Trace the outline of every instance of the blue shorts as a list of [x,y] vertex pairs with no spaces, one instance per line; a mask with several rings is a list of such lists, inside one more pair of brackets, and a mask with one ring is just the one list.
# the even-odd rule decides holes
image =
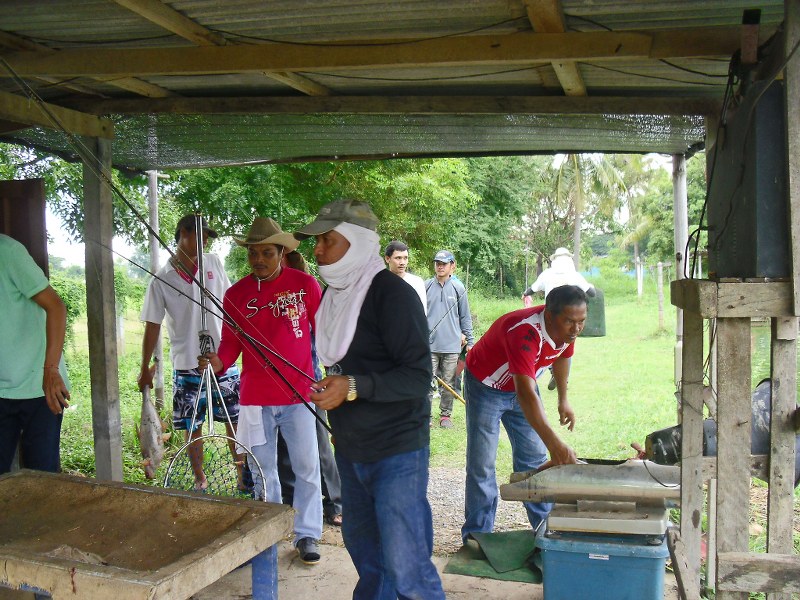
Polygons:
[[[195,420],[195,431],[205,422],[207,410],[207,390],[203,390],[198,402],[198,393],[200,389],[201,375],[197,369],[173,371],[173,425],[176,430],[188,430],[191,425],[195,405],[197,402],[197,414]],[[228,416],[233,424],[238,422],[240,377],[239,371],[236,366],[232,366],[227,372],[216,378],[222,396],[221,401],[212,380],[212,407],[214,420],[220,422],[227,422]]]

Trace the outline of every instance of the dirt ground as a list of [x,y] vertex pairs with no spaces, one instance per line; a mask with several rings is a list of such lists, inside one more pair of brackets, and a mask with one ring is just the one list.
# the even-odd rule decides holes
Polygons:
[[[290,542],[286,540],[279,545],[279,592],[281,599],[320,598],[327,600],[349,600],[358,577],[345,548],[338,528],[325,525],[320,550],[321,562],[310,567],[300,562]],[[441,574],[451,554],[461,547],[460,529],[463,517],[464,493],[464,469],[431,468],[428,494],[433,514],[434,530],[434,562]],[[506,600],[543,600],[542,584],[517,583],[442,573],[442,579],[447,598],[453,600],[479,600],[495,598]],[[236,570],[194,596],[194,600],[247,600],[251,598],[251,574],[249,565]],[[499,501],[496,523],[496,530],[503,531],[529,527],[522,503]],[[664,600],[678,600],[674,577],[670,573],[666,573]]]
[[[345,549],[337,546],[321,545],[321,562],[313,566],[307,566],[300,562],[290,542],[282,542],[279,547],[279,595],[282,600],[294,600],[302,598],[333,600],[350,600],[357,578],[355,570]],[[544,600],[542,584],[509,582],[458,575],[441,574],[446,596],[449,600],[481,600],[486,599],[519,600]],[[234,571],[192,597],[193,600],[248,600],[252,598],[250,566],[246,566]],[[674,577],[668,572],[665,577],[664,600],[679,600]],[[447,562],[447,557],[433,557],[440,575]]]

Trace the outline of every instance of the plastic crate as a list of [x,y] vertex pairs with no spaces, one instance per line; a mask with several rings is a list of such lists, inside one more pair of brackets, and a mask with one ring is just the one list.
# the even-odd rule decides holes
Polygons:
[[536,546],[541,549],[542,563],[544,600],[663,600],[664,574],[666,559],[669,554],[664,536],[652,536],[570,533],[546,531],[541,527],[536,539]]

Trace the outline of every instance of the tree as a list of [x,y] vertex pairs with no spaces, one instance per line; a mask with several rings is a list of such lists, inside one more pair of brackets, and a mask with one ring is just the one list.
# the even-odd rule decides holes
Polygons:
[[581,239],[585,219],[596,230],[601,230],[612,221],[620,200],[620,194],[626,189],[620,173],[606,154],[567,154],[558,166],[558,175],[556,183],[556,197],[568,199],[572,207],[573,229],[573,251],[577,269],[580,263]]
[[[0,144],[0,175],[7,179],[44,178],[46,199],[51,211],[60,218],[67,234],[73,241],[85,241],[83,233],[83,167],[81,163],[73,163],[19,146],[8,144]],[[132,243],[143,243],[146,239],[146,233],[141,227],[134,209],[140,214],[146,215],[145,182],[143,176],[137,175],[121,176],[119,172],[112,169],[112,179],[116,189],[125,197],[124,201],[117,193],[113,193],[114,213],[114,232]]]
[[[652,260],[670,262],[674,259],[675,252],[674,241],[674,204],[671,174],[664,169],[655,171],[651,185],[641,198],[642,214],[652,223],[646,239],[647,251]],[[687,179],[688,218],[691,231],[699,225],[699,219],[706,196],[705,153],[699,153],[686,161]],[[699,248],[705,248],[706,233],[701,231]]]
[[626,185],[622,198],[624,207],[627,212],[627,220],[624,226],[620,243],[621,247],[633,246],[634,262],[639,265],[640,255],[640,246],[646,239],[653,225],[652,219],[644,212],[642,199],[652,180],[653,174],[659,167],[647,163],[645,157],[641,155],[616,155],[612,159],[621,173]]

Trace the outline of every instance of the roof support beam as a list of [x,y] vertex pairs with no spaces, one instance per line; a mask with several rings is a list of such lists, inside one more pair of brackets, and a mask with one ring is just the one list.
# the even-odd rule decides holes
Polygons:
[[[148,20],[200,46],[225,46],[229,44],[228,40],[223,36],[201,25],[158,0],[114,0],[120,5],[138,14]],[[264,72],[264,75],[309,95],[330,95],[330,90],[303,76],[291,73],[275,72],[276,73]]]
[[[104,78],[94,77],[94,79],[106,81],[111,85],[151,98],[173,96],[171,92],[156,85],[130,77],[118,77]],[[0,47],[7,48],[12,50],[42,54],[57,54],[57,51],[17,35],[6,32],[0,31]],[[75,84],[64,82],[57,78],[42,76],[38,78],[49,84],[87,94],[97,95],[97,92]]]
[[728,56],[738,49],[740,26],[715,28],[699,28],[678,31],[664,30],[649,32],[526,33],[430,39],[403,45],[383,45],[343,46],[331,45],[323,51],[319,48],[279,43],[237,46],[155,49],[67,49],[45,55],[18,52],[5,56],[7,60],[21,76],[128,76],[209,74],[276,71],[328,71],[373,67],[408,67],[472,65],[505,66],[566,61],[705,56]]
[[530,114],[699,115],[718,114],[721,100],[714,98],[680,97],[602,97],[466,96],[332,96],[327,97],[168,98],[155,100],[129,99],[87,100],[72,106],[94,114],[144,114],[148,113],[197,114],[464,114]]
[[[113,123],[107,119],[46,103],[42,103],[43,110],[26,98],[5,92],[0,92],[0,120],[32,126],[38,126],[53,129],[63,128],[76,135],[109,139],[113,138]],[[57,122],[56,124],[45,111],[48,111]]]
[[158,0],[114,0],[120,5],[136,13],[155,24],[184,38],[200,46],[214,45],[223,46],[227,44],[227,40],[223,36],[208,29]]
[[[564,16],[560,0],[524,0],[529,19],[535,31],[542,33],[560,33],[566,31]],[[565,94],[569,96],[587,96],[587,91],[578,67],[575,61],[554,61],[552,66]]]

